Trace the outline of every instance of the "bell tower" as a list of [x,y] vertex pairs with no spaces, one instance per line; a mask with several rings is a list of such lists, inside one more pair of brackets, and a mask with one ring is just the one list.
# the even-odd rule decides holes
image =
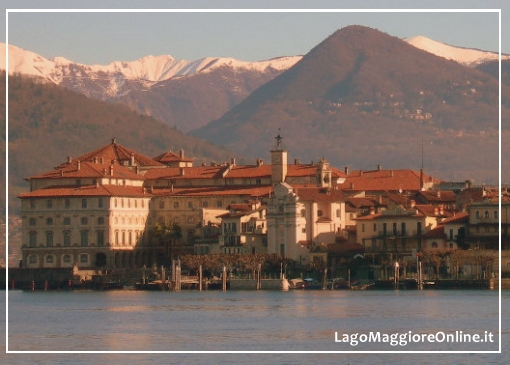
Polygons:
[[282,182],[284,182],[287,174],[287,151],[284,149],[282,141],[283,139],[279,128],[278,134],[275,138],[276,142],[276,146],[271,151],[271,183],[276,184]]
[[316,172],[317,184],[318,187],[331,188],[332,184],[332,180],[331,182],[332,176],[332,172],[330,168],[329,167],[329,163],[325,158],[321,158],[318,165]]

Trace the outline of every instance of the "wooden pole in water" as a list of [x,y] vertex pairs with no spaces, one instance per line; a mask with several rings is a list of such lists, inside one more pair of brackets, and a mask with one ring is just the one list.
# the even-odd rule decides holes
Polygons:
[[226,272],[226,268],[227,267],[223,266],[222,273],[222,290],[225,292],[227,288]]
[[199,291],[202,291],[202,265],[200,265],[199,268]]

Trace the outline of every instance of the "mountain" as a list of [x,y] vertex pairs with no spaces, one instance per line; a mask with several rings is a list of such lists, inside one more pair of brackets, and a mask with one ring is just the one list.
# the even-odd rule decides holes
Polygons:
[[[11,73],[18,73],[38,77],[95,99],[125,104],[140,113],[154,117],[185,132],[199,128],[220,117],[256,89],[292,66],[302,58],[301,56],[279,57],[270,60],[257,62],[245,62],[229,58],[206,57],[198,60],[191,61],[176,59],[170,55],[148,56],[130,62],[116,61],[106,65],[83,65],[59,56],[50,60],[39,55],[9,44],[9,69]],[[416,47],[465,65],[475,66],[497,57],[496,53],[450,46],[422,36],[418,36],[404,40]],[[0,48],[0,69],[5,69],[5,43]]]
[[[292,67],[258,89],[219,119],[193,132],[195,136],[209,140],[245,155],[265,155],[272,146],[272,138],[281,127],[289,153],[302,160],[316,160],[322,156],[327,157],[334,166],[351,166],[364,169],[372,169],[379,163],[391,168],[420,168],[422,159],[427,173],[444,179],[459,180],[472,179],[476,182],[497,182],[498,162],[498,83],[492,76],[416,48],[397,38],[367,27],[349,26],[338,31],[314,48]],[[508,116],[510,90],[505,87],[503,103],[504,115]]]
[[[281,57],[259,62],[246,62],[228,58],[218,58],[208,57],[193,61],[179,60],[169,55],[149,56],[130,62],[117,61],[105,66],[79,64],[62,57],[57,57],[51,60],[9,44],[9,72],[35,76],[98,100],[124,103],[141,113],[152,116],[183,131],[188,131],[199,127],[219,117],[257,88],[297,62],[301,57]],[[5,69],[5,46],[0,53],[0,69]]]
[[[485,51],[469,48],[465,48],[453,46],[440,42],[431,39],[423,36],[416,36],[414,37],[403,39],[408,43],[418,48],[438,56],[455,61],[463,65],[470,67],[475,67],[481,64],[492,61],[497,61],[500,55],[496,52]],[[502,60],[510,60],[510,55],[506,54],[502,54]]]
[[[8,146],[9,158],[9,206],[12,213],[19,209],[18,193],[26,191],[28,187],[24,178],[52,169],[60,163],[65,162],[68,156],[76,157],[97,147],[108,144],[113,137],[121,143],[149,156],[155,156],[170,150],[175,152],[184,149],[185,155],[195,159],[195,165],[202,163],[229,161],[233,154],[229,151],[215,146],[205,141],[188,136],[150,117],[139,115],[123,105],[114,105],[92,99],[51,84],[43,83],[26,76],[13,75],[9,77],[9,119],[8,132],[9,142]],[[5,71],[0,79],[5,85]]]

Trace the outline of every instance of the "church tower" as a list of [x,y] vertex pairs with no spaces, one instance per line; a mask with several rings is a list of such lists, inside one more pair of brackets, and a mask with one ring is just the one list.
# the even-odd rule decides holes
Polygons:
[[276,184],[285,181],[287,173],[287,152],[284,148],[282,142],[283,138],[280,133],[280,128],[278,134],[275,138],[276,142],[276,146],[271,152],[271,180],[272,184]]
[[325,158],[321,158],[318,165],[316,172],[317,183],[317,187],[330,188],[331,188],[332,184],[332,172],[330,168],[329,167],[329,163]]

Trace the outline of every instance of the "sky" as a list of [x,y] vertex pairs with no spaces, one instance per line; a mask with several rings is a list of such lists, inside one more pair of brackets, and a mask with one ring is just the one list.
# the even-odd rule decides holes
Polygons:
[[[176,8],[193,8],[206,10],[195,12],[161,12],[118,12],[122,8],[133,9],[143,4],[144,8],[155,9],[161,6],[161,1],[98,1],[92,0],[87,2],[87,7],[93,9],[108,8],[109,12],[90,12],[73,10],[69,12],[22,12],[10,11],[4,21],[8,20],[8,26],[1,27],[0,39],[50,59],[59,55],[78,63],[105,65],[113,61],[132,61],[148,55],[159,55],[168,54],[178,59],[194,60],[206,57],[231,57],[245,61],[265,60],[275,57],[305,54],[335,31],[351,24],[366,25],[400,38],[422,35],[451,45],[495,51],[499,50],[499,13],[477,10],[472,12],[448,11],[443,9],[476,9],[483,5],[483,9],[502,9],[502,34],[510,34],[505,21],[510,18],[506,13],[510,8],[504,1],[431,1],[423,2],[428,8],[437,10],[408,12],[401,9],[422,8],[419,1],[313,1],[314,8],[296,12],[289,12],[286,7],[301,8],[311,3],[303,1],[259,1],[255,3],[246,1],[215,1],[216,9],[207,10],[212,2],[199,0],[164,2]],[[40,9],[40,2],[23,0],[7,0],[5,7],[11,9]],[[58,0],[44,1],[46,8],[68,9],[71,2]],[[257,4],[259,11],[229,11],[215,12],[221,4],[222,8],[237,9]],[[510,39],[502,38],[502,53],[510,53]],[[315,11],[328,8],[345,9],[354,7],[365,11]],[[381,3],[385,3],[385,9],[392,11],[376,12]]]

